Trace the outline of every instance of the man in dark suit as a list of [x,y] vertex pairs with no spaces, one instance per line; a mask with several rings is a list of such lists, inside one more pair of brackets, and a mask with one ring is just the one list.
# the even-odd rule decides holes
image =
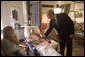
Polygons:
[[[65,44],[67,47],[67,51],[66,55],[69,56],[73,55],[72,54],[72,40],[74,32],[74,26],[73,22],[69,16],[64,13],[57,14],[55,15],[53,11],[53,9],[52,11],[51,9],[47,11],[47,16],[50,20],[49,26],[47,31],[45,32],[44,37],[47,37],[49,33],[50,33],[53,28],[55,28],[57,30],[59,39],[60,47],[60,52],[64,57]],[[55,18],[56,15],[56,20]]]

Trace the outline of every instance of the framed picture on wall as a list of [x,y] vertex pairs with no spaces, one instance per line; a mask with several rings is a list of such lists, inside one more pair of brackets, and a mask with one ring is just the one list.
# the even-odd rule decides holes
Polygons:
[[18,20],[17,11],[14,9],[12,12],[13,19],[15,19],[17,21]]
[[75,16],[75,12],[74,11],[70,11],[69,14],[69,16],[73,21],[76,20]]

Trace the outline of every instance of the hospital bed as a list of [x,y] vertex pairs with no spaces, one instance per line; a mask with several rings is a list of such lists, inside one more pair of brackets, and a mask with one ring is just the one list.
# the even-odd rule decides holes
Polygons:
[[[62,55],[58,53],[56,49],[58,44],[57,42],[49,38],[45,38],[43,39],[48,40],[43,43],[38,44],[40,45],[35,46],[30,43],[31,42],[25,43],[28,47],[28,52],[29,56],[60,56]],[[24,36],[23,40],[26,40],[26,37],[30,37],[29,29],[32,28],[34,29],[34,33],[35,31],[36,33],[41,35],[42,36],[38,27],[39,26],[26,26],[24,29]],[[49,43],[47,41],[49,40],[51,42],[51,44],[50,42],[51,47],[49,47]],[[50,55],[51,54],[47,52],[55,53],[54,54]],[[51,50],[54,51],[54,52],[51,52]],[[48,47],[47,48],[47,46],[48,46]],[[46,49],[46,50],[45,51],[45,49]],[[55,52],[55,51],[56,51],[57,52]],[[45,53],[46,52],[48,53]]]

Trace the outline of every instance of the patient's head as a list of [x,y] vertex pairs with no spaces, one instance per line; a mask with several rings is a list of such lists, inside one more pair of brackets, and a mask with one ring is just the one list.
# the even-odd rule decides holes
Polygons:
[[29,31],[30,34],[35,34],[34,31],[34,29],[32,28],[30,28]]
[[37,33],[35,30],[35,28],[31,28],[29,29],[30,37],[33,38],[40,37],[40,33]]
[[34,34],[39,35],[41,35],[39,28],[36,26],[27,26],[26,28],[25,26],[24,35],[25,37],[29,38],[31,33],[32,36],[32,34],[36,35]]
[[29,33],[31,37],[32,39],[34,35],[35,35],[34,30],[33,28],[32,28],[29,29]]

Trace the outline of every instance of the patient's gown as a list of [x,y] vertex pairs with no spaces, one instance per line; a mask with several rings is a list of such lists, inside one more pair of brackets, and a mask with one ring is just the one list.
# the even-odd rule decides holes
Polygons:
[[40,43],[39,38],[39,37],[35,35],[34,34],[32,39],[31,37],[29,38],[32,44],[34,45],[38,45]]

